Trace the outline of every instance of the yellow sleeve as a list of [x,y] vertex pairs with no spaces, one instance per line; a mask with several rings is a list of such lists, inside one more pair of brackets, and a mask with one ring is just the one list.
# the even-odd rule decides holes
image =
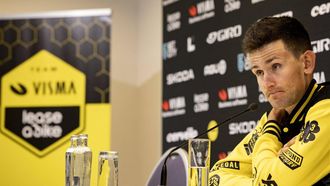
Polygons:
[[259,122],[255,129],[248,134],[234,149],[225,159],[220,160],[214,164],[210,172],[209,179],[209,186],[251,186],[253,178],[252,175],[252,160],[251,155],[253,152],[253,148],[260,134],[262,126],[266,120],[266,115],[264,115]]
[[306,115],[305,122],[303,127],[294,144],[289,149],[289,150],[279,155],[277,153],[282,147],[279,137],[286,134],[281,134],[281,131],[275,122],[267,122],[264,126],[262,134],[256,143],[254,150],[252,162],[254,174],[254,178],[253,185],[257,186],[262,185],[277,185],[281,186],[290,185],[304,185],[308,186],[312,185],[330,173],[330,108],[330,100],[324,100],[319,102],[310,109]]

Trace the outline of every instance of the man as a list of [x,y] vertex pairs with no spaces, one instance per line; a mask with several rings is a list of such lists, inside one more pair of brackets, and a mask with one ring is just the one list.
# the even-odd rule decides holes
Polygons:
[[326,84],[317,85],[313,77],[316,57],[312,49],[309,35],[301,23],[294,18],[286,17],[266,17],[251,25],[243,39],[243,50],[252,72],[256,77],[259,86],[271,105],[273,109],[263,115],[255,129],[242,140],[226,158],[217,162],[213,167],[210,173],[209,185],[242,186],[254,185],[259,186],[291,186],[330,185],[330,87]]

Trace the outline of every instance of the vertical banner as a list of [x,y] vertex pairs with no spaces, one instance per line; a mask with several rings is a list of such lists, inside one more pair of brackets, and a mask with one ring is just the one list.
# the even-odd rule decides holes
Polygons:
[[97,158],[99,150],[110,150],[110,123],[111,117],[110,90],[110,43],[111,15],[110,9],[98,9],[96,10],[80,10],[11,16],[0,18],[0,146],[1,150],[0,157],[0,165],[1,185],[15,185],[34,186],[38,185],[57,186],[65,184],[65,151],[69,147],[71,134],[86,133],[89,137],[89,145],[93,152],[91,185],[96,185],[97,167]]
[[[270,109],[269,103],[261,92],[255,79],[245,63],[244,55],[241,50],[242,37],[250,24],[265,16],[292,16],[298,19],[303,23],[310,34],[312,47],[317,56],[317,66],[313,77],[319,83],[329,80],[330,70],[328,63],[330,56],[330,27],[328,23],[330,19],[330,0],[309,1],[305,0],[197,0],[190,1],[180,0],[163,0],[163,100],[162,104],[163,138],[163,151],[180,144],[186,140],[195,136],[218,124],[234,114],[244,110],[253,102],[259,105],[257,111],[248,113],[223,125],[206,135],[212,142],[212,164],[218,160],[227,156],[243,137],[253,130],[262,114]],[[255,139],[253,138],[245,145],[247,154],[254,145]]]

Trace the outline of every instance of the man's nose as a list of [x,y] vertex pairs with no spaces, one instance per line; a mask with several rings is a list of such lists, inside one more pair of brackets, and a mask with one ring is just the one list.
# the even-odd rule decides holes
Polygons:
[[273,74],[268,72],[264,72],[263,83],[264,87],[269,88],[273,87],[275,84],[275,79]]

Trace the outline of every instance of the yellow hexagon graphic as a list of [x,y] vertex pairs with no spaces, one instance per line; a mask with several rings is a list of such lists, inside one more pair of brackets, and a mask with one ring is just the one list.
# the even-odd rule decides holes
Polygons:
[[39,156],[44,156],[62,144],[69,139],[71,135],[81,132],[85,126],[85,105],[86,79],[85,74],[46,50],[42,50],[4,75],[1,81],[1,98],[0,102],[1,112],[1,132],[30,151]]

